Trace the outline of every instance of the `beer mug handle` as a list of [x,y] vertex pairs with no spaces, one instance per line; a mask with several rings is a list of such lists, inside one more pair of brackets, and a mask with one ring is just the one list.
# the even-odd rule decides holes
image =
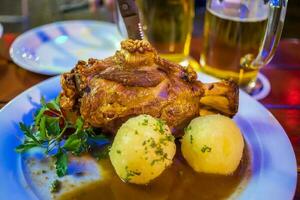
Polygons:
[[249,59],[250,63],[246,61],[245,63],[241,59],[241,64],[243,67],[250,68],[256,68],[254,69],[260,68],[267,64],[272,58],[278,45],[281,35],[285,18],[287,5],[288,0],[270,0],[269,5],[269,9],[268,20],[266,28],[265,35],[258,54],[256,58],[254,60],[250,58]]

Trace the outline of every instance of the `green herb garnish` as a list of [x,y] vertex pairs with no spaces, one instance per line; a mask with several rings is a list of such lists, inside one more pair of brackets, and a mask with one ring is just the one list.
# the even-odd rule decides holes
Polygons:
[[184,131],[185,133],[191,130],[193,128],[190,126],[188,126],[184,128]]
[[159,119],[157,119],[158,132],[159,131],[162,135],[164,133],[165,129],[164,130],[165,122],[163,120]]
[[131,177],[138,176],[142,173],[141,172],[130,170],[129,171],[128,166],[125,167],[126,173],[126,177],[124,179],[125,182],[127,182],[131,180],[133,178]]
[[190,144],[193,144],[193,135],[190,135]]
[[75,155],[79,155],[89,150],[89,148],[97,142],[107,143],[108,139],[103,135],[96,135],[92,128],[84,128],[84,122],[82,118],[78,117],[75,124],[72,123],[66,119],[60,108],[59,101],[59,96],[54,100],[47,102],[42,96],[41,101],[42,107],[37,111],[34,117],[34,123],[29,126],[23,123],[19,124],[20,128],[25,135],[25,139],[23,143],[16,147],[16,151],[21,153],[33,148],[38,147],[43,148],[46,154],[56,159],[55,165],[57,174],[60,177],[66,175],[68,167],[68,153]]
[[61,187],[61,182],[60,181],[56,179],[57,180],[55,180],[51,183],[50,190],[51,193],[56,193],[60,191]]
[[142,123],[143,126],[144,124],[144,126],[148,125],[148,119],[145,118]]
[[63,177],[65,174],[66,176],[68,164],[68,159],[67,154],[63,153],[64,152],[60,149],[58,153],[55,155],[56,159],[56,164],[55,162],[56,168],[56,172],[59,177]]
[[175,138],[174,136],[170,134],[171,135],[167,135],[164,137],[159,139],[159,142],[164,145],[168,144],[165,142],[172,142],[176,139]]
[[203,153],[207,152],[211,152],[212,148],[207,146],[208,145],[204,145],[201,149],[202,154]]

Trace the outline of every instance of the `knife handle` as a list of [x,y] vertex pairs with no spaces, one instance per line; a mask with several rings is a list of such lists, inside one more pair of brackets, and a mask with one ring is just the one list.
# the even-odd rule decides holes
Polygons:
[[118,0],[118,1],[120,12],[123,17],[127,17],[135,15],[138,15],[138,9],[136,5],[134,0]]

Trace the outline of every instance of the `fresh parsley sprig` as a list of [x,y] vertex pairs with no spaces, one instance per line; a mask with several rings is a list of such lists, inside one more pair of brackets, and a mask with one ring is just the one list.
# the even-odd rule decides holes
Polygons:
[[100,142],[102,144],[109,142],[108,138],[101,134],[97,135],[92,128],[84,128],[84,122],[82,118],[78,117],[75,124],[74,124],[67,120],[60,108],[59,101],[59,95],[57,98],[47,103],[43,97],[41,100],[42,107],[36,112],[33,124],[29,126],[23,123],[18,124],[25,136],[24,142],[17,147],[16,151],[21,153],[33,148],[40,147],[46,152],[44,153],[56,159],[56,172],[59,177],[66,175],[68,167],[68,153],[72,153],[74,155],[79,155],[88,151],[91,147],[93,145]]

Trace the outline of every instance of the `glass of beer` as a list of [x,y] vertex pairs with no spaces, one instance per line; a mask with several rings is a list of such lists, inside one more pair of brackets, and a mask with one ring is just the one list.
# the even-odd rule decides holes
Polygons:
[[176,62],[181,63],[186,63],[189,59],[189,55],[194,13],[194,0],[136,0],[140,12],[140,16],[143,26],[143,31],[146,38],[157,50],[161,56]]
[[270,61],[279,42],[283,26],[286,10],[287,0],[207,0],[204,28],[204,34],[203,49],[200,58],[200,63],[202,71],[222,79],[232,79],[248,92],[251,93],[255,87],[256,79],[259,69],[265,65]]

